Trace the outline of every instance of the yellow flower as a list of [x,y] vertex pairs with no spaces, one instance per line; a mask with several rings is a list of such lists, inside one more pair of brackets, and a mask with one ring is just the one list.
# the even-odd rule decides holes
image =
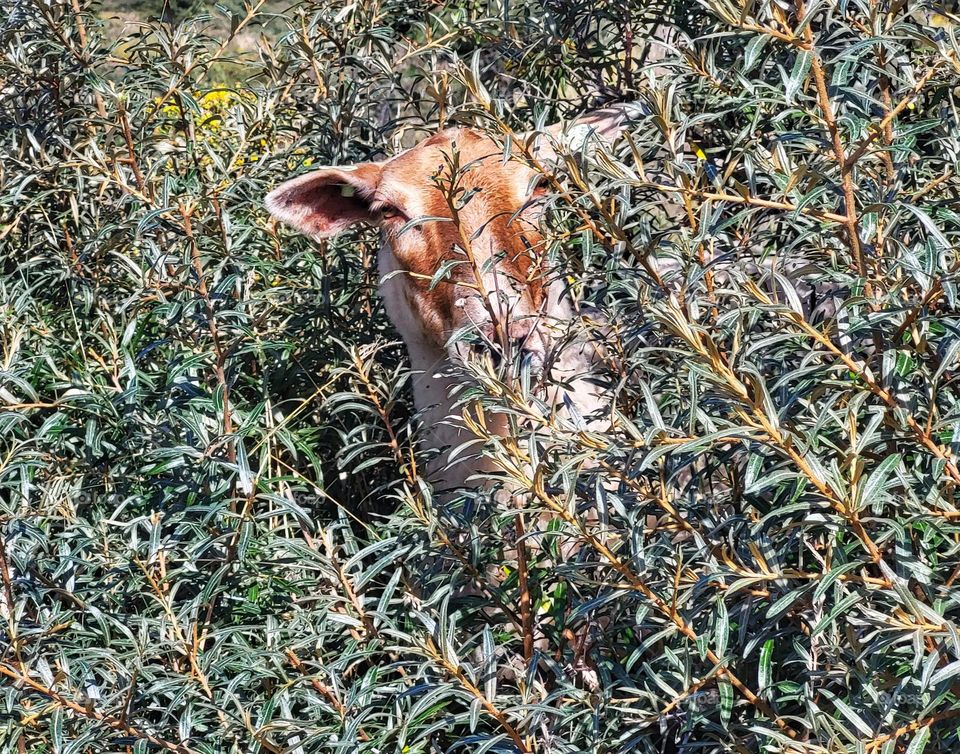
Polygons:
[[198,93],[197,98],[200,105],[204,110],[213,111],[222,111],[227,109],[233,104],[235,97],[234,93],[230,90],[219,89],[200,94]]

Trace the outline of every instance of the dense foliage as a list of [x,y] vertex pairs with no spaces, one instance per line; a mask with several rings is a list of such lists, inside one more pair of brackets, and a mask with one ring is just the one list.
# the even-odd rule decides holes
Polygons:
[[[320,0],[211,10],[221,18],[160,18],[107,35],[99,7],[81,1],[5,0],[0,49],[0,750],[7,752],[701,752],[950,752],[960,748],[960,542],[958,240],[960,50],[954,16],[913,4],[863,0],[780,3],[715,0],[658,8],[636,0],[452,0]],[[548,254],[579,296],[602,311],[612,415],[604,432],[551,416],[525,386],[476,366],[463,410],[508,413],[517,438],[488,437],[485,449],[520,493],[506,501],[474,490],[440,503],[419,475],[406,358],[376,296],[375,233],[361,230],[320,245],[278,229],[261,207],[268,188],[311,165],[389,155],[449,122],[468,122],[498,135],[546,123],[608,100],[636,100],[642,113],[612,153],[570,156],[553,168]]]

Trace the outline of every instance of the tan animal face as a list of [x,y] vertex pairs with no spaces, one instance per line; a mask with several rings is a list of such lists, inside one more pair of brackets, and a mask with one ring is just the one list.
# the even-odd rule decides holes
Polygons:
[[[525,355],[537,366],[544,364],[548,340],[544,326],[548,299],[542,253],[543,239],[538,228],[541,194],[536,171],[520,159],[504,159],[502,146],[489,137],[466,127],[444,130],[389,160],[321,169],[282,184],[267,196],[267,207],[275,217],[315,238],[328,237],[360,221],[380,227],[384,242],[379,271],[393,280],[386,310],[410,347],[433,348],[441,354],[454,334],[468,328],[476,334],[475,343],[497,356]],[[610,109],[581,120],[578,126],[608,139],[617,132],[624,112]],[[463,360],[470,350],[462,341],[447,348],[450,356]],[[545,142],[539,153],[543,158],[550,148]]]

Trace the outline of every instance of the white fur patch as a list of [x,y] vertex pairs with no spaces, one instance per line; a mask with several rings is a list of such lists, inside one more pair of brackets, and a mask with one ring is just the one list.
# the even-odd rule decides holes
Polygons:
[[593,126],[586,124],[577,124],[567,130],[564,139],[567,147],[570,151],[575,152],[582,150],[590,135],[595,129]]

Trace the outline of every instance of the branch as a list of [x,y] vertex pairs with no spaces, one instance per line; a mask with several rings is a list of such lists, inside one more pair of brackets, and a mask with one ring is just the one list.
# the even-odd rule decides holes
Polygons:
[[[856,207],[855,186],[835,115],[830,99],[826,77],[821,60],[815,48],[811,23],[805,23],[803,31],[806,46],[812,58],[811,67],[820,108],[823,113],[823,118],[830,136],[835,159],[840,169],[841,185],[846,213],[844,220],[848,244],[852,253],[857,272],[860,277],[866,277],[867,273],[862,253]],[[798,21],[802,23],[806,13],[805,4],[801,0],[796,4]],[[866,293],[871,297],[869,281]]]
[[[893,394],[879,384],[853,359],[834,344],[830,338],[811,325],[799,313],[777,307],[775,310],[828,350],[842,362],[844,366],[859,378],[871,393],[878,397],[891,409],[905,409]],[[938,459],[944,462],[946,472],[955,483],[960,484],[960,470],[947,452],[943,450],[919,424],[911,413],[906,413],[904,422],[914,436],[916,440]],[[774,304],[757,286],[751,284],[747,287],[753,295],[766,305]],[[932,298],[939,294],[927,295]]]
[[866,742],[866,749],[871,752],[878,750],[886,743],[891,740],[895,740],[900,737],[930,726],[939,721],[954,718],[960,715],[960,710],[955,709],[932,715],[924,719],[917,720],[909,724],[896,729],[890,733],[875,738],[870,741]]
[[[317,678],[309,672],[292,648],[287,648],[283,652],[292,666],[302,675],[309,678],[312,687],[326,699],[334,708],[341,718],[342,723],[346,726],[347,714],[347,709],[331,689],[326,686]],[[369,741],[370,737],[361,726],[358,730],[358,734],[361,740],[365,741]]]
[[720,201],[799,213],[824,221],[841,224],[846,223],[848,218],[844,215],[803,207],[787,202],[762,199],[748,195],[734,194],[707,191],[655,183],[646,183],[641,186],[667,193],[678,193],[692,196],[705,200]]
[[938,60],[917,82],[913,88],[899,104],[891,110],[887,114],[848,156],[845,163],[845,170],[850,171],[878,137],[883,136],[886,129],[898,115],[911,104],[922,91],[924,87],[938,70],[940,61]]
[[[539,469],[534,472],[534,479],[529,480],[533,494],[551,510],[568,524],[574,527],[585,541],[608,562],[611,566],[631,587],[645,597],[656,610],[669,620],[683,636],[696,645],[701,638],[687,621],[660,597],[611,550],[595,536],[587,530],[583,523],[569,512],[566,506],[549,495],[545,488]],[[791,738],[798,738],[798,733],[779,716],[725,665],[725,661],[712,650],[706,647],[704,655],[718,670],[741,694],[745,699],[770,720],[785,734]]]
[[492,716],[511,739],[518,750],[524,754],[530,754],[532,750],[526,743],[504,714],[492,703],[478,687],[473,684],[460,668],[456,666],[443,656],[435,645],[432,638],[428,638],[427,651],[432,657],[447,673],[455,678],[467,692],[477,699],[488,713]]
[[26,675],[15,670],[5,664],[0,664],[0,674],[46,697],[60,706],[86,718],[91,719],[121,733],[146,741],[164,750],[178,754],[197,754],[196,751],[181,743],[173,743],[157,737],[142,729],[110,716],[96,710],[91,706],[84,706],[66,698],[62,694],[35,681]]

